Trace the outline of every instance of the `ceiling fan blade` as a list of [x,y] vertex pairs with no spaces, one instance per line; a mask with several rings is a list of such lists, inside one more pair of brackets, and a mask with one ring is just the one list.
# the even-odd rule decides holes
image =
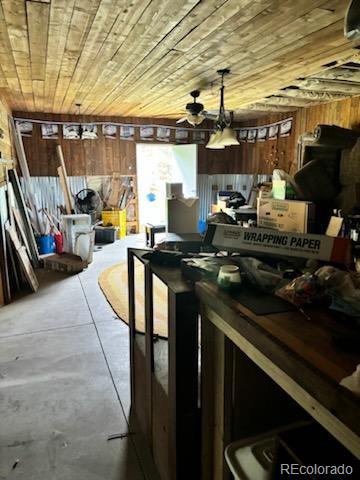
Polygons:
[[203,111],[202,114],[204,117],[204,118],[208,119],[215,120],[218,118],[218,114],[217,113],[213,113],[205,111]]
[[161,114],[153,115],[152,118],[165,118],[174,117],[179,115],[179,112],[172,112],[174,113]]
[[188,120],[187,117],[184,117],[176,121],[177,124],[182,123]]

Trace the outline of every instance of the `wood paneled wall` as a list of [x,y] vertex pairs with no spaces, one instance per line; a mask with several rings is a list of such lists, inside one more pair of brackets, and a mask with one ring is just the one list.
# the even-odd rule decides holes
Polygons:
[[[14,153],[13,149],[12,138],[9,121],[10,110],[5,100],[0,97],[0,127],[1,131],[0,140],[0,157],[3,159],[10,160],[14,160]],[[5,166],[0,164],[0,184],[4,181],[5,175]]]
[[286,112],[288,113],[274,114],[262,117],[254,121],[244,122],[240,126],[257,126],[270,124],[282,120],[286,118],[293,117],[293,127],[290,135],[286,137],[279,137],[275,140],[265,140],[264,142],[246,143],[241,143],[240,148],[240,160],[239,164],[235,165],[236,172],[230,173],[246,173],[251,174],[255,173],[262,174],[271,174],[274,168],[280,168],[289,171],[294,161],[296,140],[296,132],[297,112]]
[[355,129],[360,131],[360,97],[353,97],[348,99],[305,108],[301,108],[292,113],[276,114],[260,118],[255,121],[243,122],[240,126],[252,126],[269,124],[293,115],[293,127],[291,135],[288,137],[279,138],[273,141],[257,142],[253,144],[249,143],[244,143],[240,145],[240,150],[231,163],[232,173],[271,173],[274,168],[270,161],[278,158],[278,167],[290,173],[296,172],[296,155],[298,138],[302,133],[309,132],[313,132],[315,128],[318,124],[332,124],[347,128]]
[[[296,164],[296,147],[299,134],[313,130],[318,123],[339,125],[347,128],[360,129],[360,96],[349,99],[308,108],[303,108],[291,113],[267,115],[256,120],[241,123],[240,126],[252,126],[268,124],[292,116],[294,120],[292,132],[290,136],[271,141],[246,143],[221,150],[210,150],[199,144],[198,170],[201,174],[271,173],[274,167],[273,161],[278,159],[278,167],[288,171],[293,171]],[[40,125],[36,124],[32,137],[24,138],[24,143],[31,174],[35,176],[56,175],[57,158],[55,148],[59,141],[62,145],[69,175],[107,175],[117,171],[123,174],[136,174],[136,142],[104,139],[100,130],[98,140],[45,140],[41,138]],[[157,119],[145,118],[97,117],[45,114],[34,114],[15,112],[15,116],[35,119],[90,122],[95,121],[109,121],[139,124],[152,123],[175,125],[174,121],[166,119]],[[7,107],[0,101],[0,121],[6,136],[0,142],[0,147],[6,155],[12,155],[10,137],[7,126]],[[211,128],[210,124],[205,126]]]
[[[29,137],[23,137],[24,144],[31,175],[36,176],[47,176],[56,175],[56,169],[58,162],[56,155],[56,144],[61,142],[68,170],[68,175],[107,175],[116,172],[123,174],[136,174],[136,142],[106,139],[99,130],[97,140],[63,140],[60,135],[59,140],[44,140],[41,135],[40,124],[34,124],[33,136]],[[204,145],[199,145],[198,166],[199,173],[206,174],[222,174],[245,173],[268,173],[272,169],[265,161],[272,148],[275,144],[280,152],[285,152],[281,157],[281,161],[287,161],[294,144],[294,137],[290,136],[277,141],[228,147],[223,150],[207,150]],[[60,121],[79,122],[108,121],[140,124],[153,123],[160,124],[175,125],[175,121],[166,119],[107,117],[60,115],[35,113],[15,112],[14,116],[26,118]],[[264,124],[284,118],[290,115],[273,115],[248,123],[248,125]],[[207,124],[205,128],[211,128],[211,124]],[[171,137],[170,141],[174,141],[174,137]],[[174,135],[173,129],[170,135]],[[140,141],[138,137],[134,140]]]
[[306,108],[300,109],[297,114],[296,133],[297,139],[300,134],[306,132],[312,132],[317,124],[331,124],[338,125],[345,128],[351,128],[357,130],[360,128],[360,97],[352,97],[352,98],[344,100]]

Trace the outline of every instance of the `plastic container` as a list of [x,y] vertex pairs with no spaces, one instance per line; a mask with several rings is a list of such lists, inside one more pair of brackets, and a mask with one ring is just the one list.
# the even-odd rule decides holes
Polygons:
[[97,244],[110,243],[114,243],[117,237],[118,233],[117,234],[118,227],[95,227],[95,243]]
[[262,434],[233,442],[225,448],[225,458],[231,472],[235,480],[278,480],[279,477],[272,475],[277,459],[277,437],[284,432],[295,432],[295,434],[302,429],[310,425],[310,421],[304,420],[283,426]]
[[90,231],[91,225],[91,219],[90,215],[86,214],[73,214],[71,215],[63,215],[62,221],[63,229],[63,250],[68,253],[75,253],[75,246],[76,236],[78,232]]
[[41,254],[45,254],[54,253],[55,251],[55,244],[54,237],[51,235],[45,235],[37,237],[37,243],[40,255]]
[[79,256],[80,256],[82,260],[88,262],[86,263],[91,263],[93,259],[93,254],[95,239],[95,231],[91,230],[81,232],[81,231],[76,232],[74,253]]
[[113,225],[111,226],[119,227],[118,234],[118,239],[122,238],[126,236],[126,209],[121,210],[107,211],[102,211],[102,220],[104,226]]
[[54,234],[55,246],[55,250],[57,254],[62,254],[63,252],[63,237],[62,233],[57,233],[59,234]]
[[205,234],[207,230],[207,225],[206,220],[204,220],[200,219],[198,222],[198,232],[201,234]]

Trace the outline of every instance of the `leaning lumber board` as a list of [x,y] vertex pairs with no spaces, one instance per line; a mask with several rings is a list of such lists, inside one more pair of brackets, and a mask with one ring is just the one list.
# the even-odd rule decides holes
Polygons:
[[[71,192],[69,187],[69,183],[64,159],[62,150],[61,145],[57,145],[57,152],[60,163],[60,167],[58,169],[58,173],[60,178],[60,182],[64,193],[66,209],[67,210],[67,214],[71,214],[73,205]],[[60,173],[59,169],[61,166],[62,175]],[[63,181],[62,181],[61,176],[64,176],[63,177]]]
[[24,224],[22,220],[20,212],[17,208],[13,207],[12,208],[12,212],[15,220],[14,224],[10,222],[13,227],[16,222],[16,225],[23,243],[29,256],[31,256],[31,252],[28,240],[26,235],[25,232]]
[[8,221],[5,225],[5,230],[9,233],[10,239],[14,247],[20,264],[24,274],[32,290],[35,292],[39,289],[39,284],[35,273],[28,256],[26,250],[25,246],[22,245],[19,239],[16,231],[13,226],[12,227]]
[[1,299],[1,304],[7,304],[11,302],[11,294],[10,279],[8,265],[8,252],[6,240],[6,233],[5,226],[8,219],[8,215],[6,197],[6,187],[1,187],[0,190],[0,287],[1,291],[0,295]]
[[69,196],[69,192],[67,182],[67,180],[62,166],[57,167],[58,176],[59,174],[60,185],[64,195],[66,212],[67,214],[71,214],[72,212],[71,196]]
[[10,116],[10,122],[14,138],[15,148],[17,155],[20,167],[21,172],[24,179],[29,180],[30,174],[27,161],[23,143],[22,139],[21,132],[18,125],[15,125],[14,119]]
[[53,219],[52,219],[50,215],[46,209],[47,208],[43,208],[42,211],[48,220],[51,228],[53,228],[53,230],[55,234],[59,234],[60,232],[59,230],[56,226]]
[[35,268],[39,266],[39,255],[37,246],[33,230],[31,224],[27,208],[21,188],[19,180],[17,174],[16,170],[10,169],[8,172],[9,177],[20,213],[23,220],[24,228],[28,241],[31,254],[31,260],[32,264]]
[[0,306],[4,305],[5,303],[5,294],[2,282],[2,279],[0,275]]
[[120,203],[123,184],[123,179],[121,175],[119,174],[113,173],[111,180],[109,196],[106,202],[107,207],[118,208],[119,208]]
[[20,291],[20,282],[18,272],[17,263],[16,263],[14,255],[15,255],[13,246],[11,241],[10,236],[8,231],[5,231],[6,237],[7,247],[9,254],[10,259],[10,263],[12,270],[12,274],[15,284],[17,291]]

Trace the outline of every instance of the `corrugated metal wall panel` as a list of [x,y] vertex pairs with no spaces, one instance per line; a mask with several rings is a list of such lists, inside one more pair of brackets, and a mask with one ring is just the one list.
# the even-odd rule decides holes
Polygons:
[[[35,197],[37,209],[45,208],[51,213],[58,217],[59,213],[58,206],[65,204],[63,193],[60,184],[59,177],[44,177],[30,177],[30,184],[25,181],[22,177],[21,179],[22,188],[26,191],[30,191],[28,186]],[[68,176],[70,191],[74,194],[87,187],[86,176]]]
[[[216,202],[216,195],[217,191],[227,190],[229,185],[234,190],[242,193],[246,199],[253,184],[254,179],[253,175],[243,174],[222,174],[212,175],[200,174],[198,177],[198,194],[200,202],[200,218],[205,221],[211,209],[211,204]],[[269,175],[257,175],[257,183],[263,182],[271,180]],[[217,187],[215,192],[213,190],[213,186]]]

